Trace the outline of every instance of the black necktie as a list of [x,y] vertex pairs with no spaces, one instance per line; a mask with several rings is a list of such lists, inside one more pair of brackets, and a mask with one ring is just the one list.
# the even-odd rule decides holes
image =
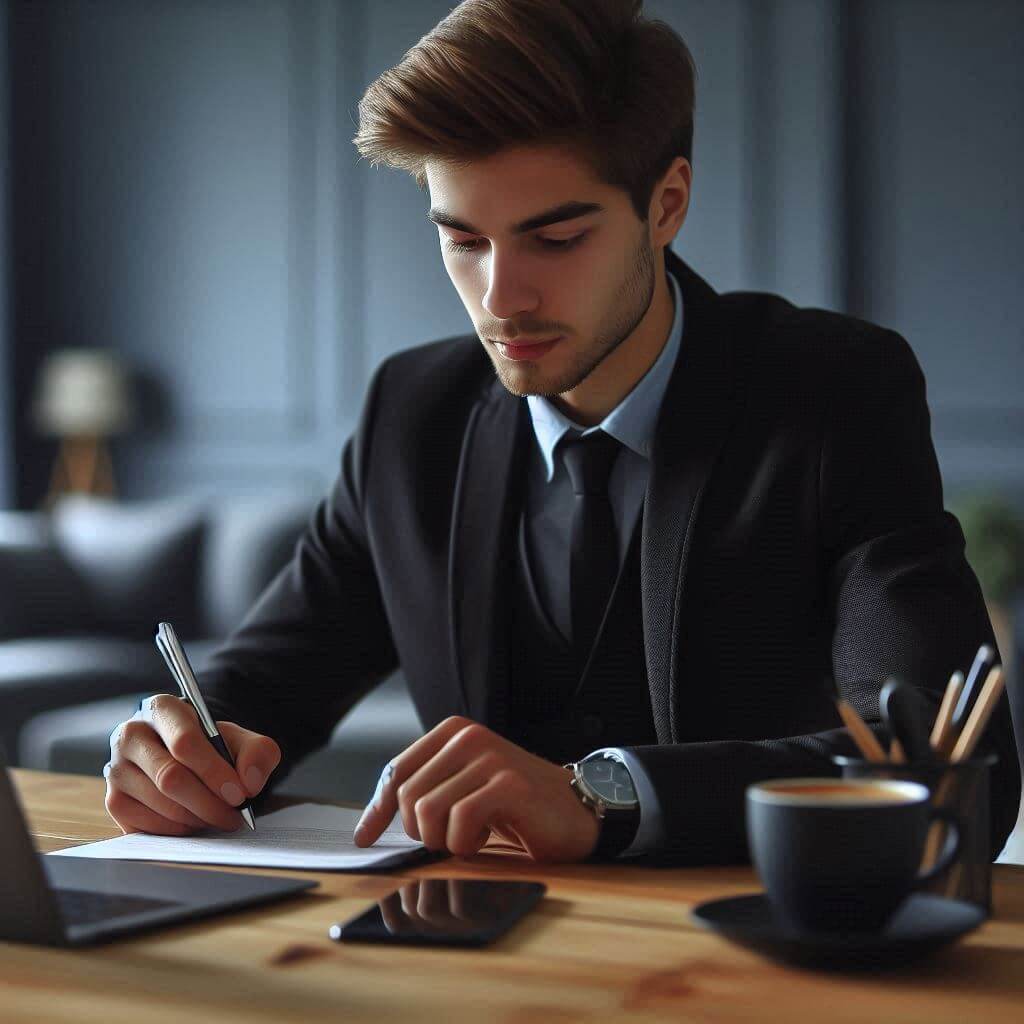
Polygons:
[[575,494],[571,535],[571,568],[570,591],[573,649],[578,670],[582,673],[598,630],[618,572],[618,544],[608,491],[608,481],[615,458],[620,448],[619,443],[602,430],[586,437],[566,442],[563,457]]

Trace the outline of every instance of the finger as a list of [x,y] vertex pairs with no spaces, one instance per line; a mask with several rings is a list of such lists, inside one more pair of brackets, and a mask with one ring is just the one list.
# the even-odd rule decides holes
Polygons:
[[144,700],[140,709],[141,719],[152,727],[173,759],[186,767],[221,801],[233,808],[243,802],[245,797],[244,785],[235,769],[220,755],[202,729],[195,708],[171,695],[155,695]]
[[[417,834],[412,838],[419,838],[430,850],[445,850],[446,846],[449,816],[453,805],[488,782],[499,768],[500,758],[494,754],[486,753],[416,800],[409,813],[415,824]],[[405,810],[403,806],[403,821],[405,817]],[[407,825],[406,830],[412,836]]]
[[[135,720],[125,723],[114,761],[122,758],[136,764],[151,780],[158,791],[184,807],[208,825],[219,829],[233,831],[241,824],[241,814],[221,798],[214,795],[192,770],[170,753],[147,722]],[[201,742],[207,742],[205,736],[200,732]]]
[[125,793],[119,790],[108,789],[105,805],[108,813],[125,834],[140,832],[161,835],[184,836],[196,831],[191,827],[165,818]]
[[[407,835],[415,839],[423,838],[420,825],[422,816],[418,811],[419,805],[425,798],[435,813],[447,814],[447,806],[441,806],[433,797],[439,788],[473,763],[489,757],[492,770],[498,770],[501,763],[496,752],[487,749],[488,740],[493,741],[493,736],[478,726],[473,728],[465,728],[449,739],[437,753],[397,787],[398,806]],[[436,843],[430,848],[443,849],[443,832],[438,836],[436,828],[431,831]]]
[[132,762],[120,759],[105,765],[104,772],[108,787],[119,790],[152,810],[162,817],[196,829],[207,828],[207,823],[193,814],[184,807],[162,794],[140,768]]
[[243,782],[247,795],[254,797],[261,792],[271,774],[278,766],[282,757],[282,752],[278,743],[270,737],[244,728],[234,723],[218,721],[217,726],[235,762],[235,771]]
[[430,923],[433,928],[442,931],[450,931],[454,923],[448,900],[448,888],[446,879],[428,879],[421,882],[419,896],[417,903],[417,912],[421,919]]
[[408,922],[401,908],[401,900],[399,892],[395,891],[377,902],[383,922],[389,933],[394,935],[401,934],[408,930]]
[[412,882],[402,886],[400,890],[400,894],[402,909],[406,917],[415,925],[420,924],[420,917],[417,908],[419,898],[420,882]]
[[520,777],[517,773],[503,769],[481,787],[454,804],[449,814],[446,844],[449,851],[460,856],[470,856],[478,852],[490,836],[490,823],[497,819],[505,819],[520,812],[517,804],[521,795]]
[[[391,819],[383,819],[382,802],[382,794],[385,787],[390,784],[390,779],[394,770],[393,762],[388,762],[383,768],[370,802],[364,810],[354,830],[353,837],[355,845],[361,847],[372,845],[389,825]],[[378,827],[371,828],[367,826],[367,822],[381,822]]]
[[397,788],[436,754],[455,736],[468,730],[472,735],[485,728],[462,716],[453,716],[445,720],[390,761],[385,768],[371,802],[364,811],[356,830],[355,841],[358,846],[368,846],[375,842],[393,819],[398,810]]
[[464,921],[472,921],[474,916],[467,904],[466,896],[467,890],[463,880],[451,878],[447,880],[448,891],[447,896],[449,906],[454,917]]
[[[404,886],[401,891],[401,900],[403,912],[408,920],[407,930],[425,935],[441,933],[448,930],[443,919],[435,921],[422,913],[425,906],[425,893],[429,886],[431,880],[423,880]],[[448,923],[450,926],[451,920],[448,915]]]

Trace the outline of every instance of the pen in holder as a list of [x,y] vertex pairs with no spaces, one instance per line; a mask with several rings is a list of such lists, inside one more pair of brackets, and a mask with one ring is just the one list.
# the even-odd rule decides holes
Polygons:
[[[947,897],[973,902],[991,914],[991,844],[989,791],[991,767],[998,761],[995,755],[981,756],[958,762],[935,761],[877,762],[837,755],[831,761],[841,767],[844,777],[901,779],[919,782],[929,788],[932,806],[952,813],[963,824],[959,854],[946,871],[939,874],[927,887],[927,891]],[[926,869],[931,867],[943,845],[945,826],[936,822],[928,835],[922,867]]]
[[[932,808],[961,822],[959,853],[943,871],[937,872],[928,887],[933,893],[974,903],[991,913],[990,771],[998,759],[994,755],[974,756],[990,720],[1003,696],[1005,686],[996,648],[984,642],[978,649],[967,676],[958,669],[949,677],[938,712],[929,729],[930,707],[917,688],[890,677],[878,693],[880,718],[893,735],[888,756],[859,714],[835,690],[837,709],[863,759],[834,755],[831,760],[842,768],[844,777],[898,779],[918,782],[928,787]],[[944,843],[945,827],[936,821],[929,830],[923,855],[923,867],[927,872],[936,863]]]

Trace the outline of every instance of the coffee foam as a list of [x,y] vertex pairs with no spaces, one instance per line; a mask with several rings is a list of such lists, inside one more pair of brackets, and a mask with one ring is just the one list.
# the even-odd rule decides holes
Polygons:
[[875,781],[831,779],[793,779],[757,784],[747,788],[751,798],[762,802],[781,803],[809,806],[895,805],[916,803],[929,798],[927,789],[917,783],[898,780],[879,780]]

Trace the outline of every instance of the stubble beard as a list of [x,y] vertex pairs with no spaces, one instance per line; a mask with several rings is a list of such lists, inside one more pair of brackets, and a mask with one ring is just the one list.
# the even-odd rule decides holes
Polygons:
[[511,363],[497,355],[490,345],[485,345],[502,385],[511,393],[519,397],[534,395],[550,397],[562,394],[575,388],[634,331],[649,309],[655,290],[654,262],[653,253],[647,233],[643,231],[633,259],[633,268],[619,288],[611,305],[611,321],[587,348],[576,353],[570,364],[555,377],[536,363]]

